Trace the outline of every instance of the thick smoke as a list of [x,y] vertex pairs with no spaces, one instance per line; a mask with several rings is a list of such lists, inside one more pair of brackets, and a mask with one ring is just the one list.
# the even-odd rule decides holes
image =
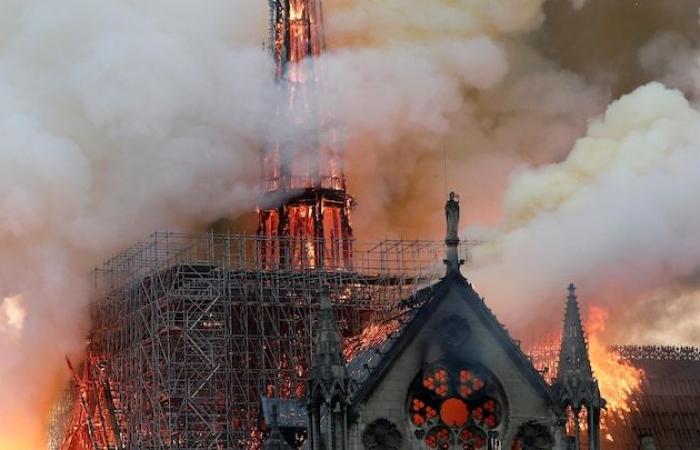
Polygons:
[[[386,236],[437,237],[444,231],[441,207],[448,188],[461,192],[465,223],[483,225],[491,244],[477,255],[481,269],[473,273],[478,287],[509,321],[538,304],[560,306],[561,289],[572,279],[595,301],[621,310],[641,324],[633,336],[661,342],[692,336],[692,331],[669,336],[661,332],[693,304],[698,272],[692,254],[696,215],[684,200],[694,188],[697,114],[680,93],[652,84],[613,104],[604,117],[587,127],[589,119],[603,113],[611,97],[656,77],[693,94],[690,81],[667,69],[663,42],[649,40],[665,27],[640,19],[638,28],[606,26],[603,17],[648,18],[691,17],[685,9],[693,1],[660,2],[639,8],[633,0],[597,0],[566,2],[535,0],[466,0],[462,1],[330,0],[324,2],[329,52],[322,62],[322,106],[347,138],[346,157],[351,192],[359,199],[354,225],[360,240]],[[223,216],[233,217],[252,208],[257,200],[258,149],[269,139],[296,139],[277,115],[272,61],[261,45],[267,34],[267,3],[237,0],[155,0],[147,2],[67,0],[60,3],[7,0],[0,14],[0,210],[0,359],[0,449],[43,448],[45,412],[51,399],[66,381],[65,354],[78,358],[88,328],[86,271],[114,251],[157,228],[195,229]],[[682,29],[688,55],[694,55],[692,35]],[[686,59],[681,53],[671,64],[684,70]],[[516,168],[521,171],[509,187],[508,181]],[[619,34],[633,30],[634,40]]]
[[[697,332],[692,325],[700,319],[700,309],[693,305],[693,287],[679,295],[676,288],[697,276],[700,265],[700,213],[694,206],[693,192],[700,190],[700,113],[689,104],[681,92],[653,83],[640,88],[611,104],[603,117],[592,122],[585,137],[578,140],[566,160],[560,163],[522,172],[515,177],[507,191],[503,224],[475,256],[478,268],[473,274],[477,282],[487,287],[492,299],[509,302],[501,306],[507,323],[513,323],[534,309],[546,310],[554,297],[564,297],[565,280],[576,280],[581,286],[585,303],[602,305],[611,310],[610,339],[615,342],[699,343]],[[498,282],[508,273],[508,283]],[[673,316],[676,326],[668,327]]]
[[696,47],[691,40],[678,32],[670,31],[657,34],[645,45],[640,50],[639,54],[641,67],[653,77],[668,86],[676,88],[682,91],[694,101],[700,100],[700,55]]
[[[535,33],[536,47],[590,82],[608,80],[616,94],[630,92],[590,125],[587,134],[575,144],[565,161],[546,167],[521,170],[507,188],[500,226],[485,232],[491,242],[477,251],[478,264],[473,276],[507,322],[522,330],[526,338],[535,336],[542,331],[542,317],[533,318],[527,325],[517,313],[538,306],[548,311],[555,300],[561,303],[567,281],[576,281],[581,286],[584,305],[602,305],[611,312],[604,338],[609,343],[699,344],[700,340],[696,325],[698,318],[697,258],[693,256],[697,222],[691,200],[700,166],[696,128],[697,102],[700,91],[697,12],[700,2],[689,0],[674,2],[590,1],[579,12],[569,11],[561,3],[549,2],[545,10],[549,18],[544,27]],[[606,26],[607,22],[618,23],[624,16],[631,27]],[[651,82],[638,90],[634,87],[657,79],[678,92]],[[503,274],[519,282],[501,283]],[[547,315],[555,325],[558,316]]]
[[[354,222],[361,237],[441,235],[443,228],[441,205],[448,188],[461,192],[465,221],[471,226],[468,235],[489,240],[477,251],[469,274],[502,318],[525,337],[540,336],[544,326],[559,328],[560,314],[547,314],[549,321],[527,313],[532,310],[561,311],[568,281],[579,283],[584,304],[599,304],[611,310],[606,343],[700,343],[694,326],[697,271],[692,254],[695,222],[689,197],[699,168],[694,161],[680,161],[696,144],[693,134],[695,108],[683,98],[698,99],[697,1],[647,2],[625,1],[549,2],[543,6],[546,19],[526,8],[505,27],[486,21],[484,27],[453,28],[450,18],[457,16],[451,3],[431,3],[436,12],[418,21],[410,4],[405,13],[392,3],[354,2],[330,22],[337,51],[332,57],[346,61],[355,82],[370,94],[367,99],[332,97],[341,104],[341,123],[355,123],[348,151],[352,190],[361,199]],[[485,40],[502,54],[508,69],[503,73],[496,52],[482,50],[467,57],[481,62],[469,74],[489,73],[488,83],[450,71],[439,51],[444,38],[443,29],[456,46]],[[360,21],[359,27],[388,16],[387,27],[368,26],[359,39],[343,35],[348,16]],[[417,65],[409,71],[391,57],[408,49]],[[353,101],[383,111],[379,121],[367,109],[342,108]],[[586,124],[604,112],[612,94],[617,96],[631,94],[610,106],[605,116]],[[655,83],[635,91],[635,87],[657,79],[683,92],[668,90]],[[676,127],[663,135],[655,124],[649,131],[645,122]],[[531,317],[538,330],[532,330],[522,317]],[[661,176],[678,169],[668,184]],[[426,99],[438,100],[412,109]],[[421,79],[419,90],[409,83]],[[630,27],[615,27],[623,19]]]
[[461,192],[467,222],[496,223],[500,214],[500,199],[510,171],[524,163],[552,162],[564,157],[577,137],[584,132],[587,119],[602,112],[609,99],[607,84],[588,84],[585,79],[556,65],[526,41],[525,34],[543,24],[542,1],[526,1],[408,2],[352,1],[334,0],[327,3],[327,27],[332,54],[324,60],[326,81],[334,84],[333,94],[325,97],[340,124],[349,129],[346,156],[352,193],[360,200],[353,224],[363,240],[391,236],[417,237],[442,233],[442,211],[435,206],[443,202],[448,188]]
[[255,206],[256,190],[250,167],[257,167],[256,151],[266,128],[266,92],[271,92],[272,63],[260,46],[266,31],[267,5],[224,0],[127,2],[70,0],[58,3],[35,1],[4,2],[0,17],[0,273],[0,449],[45,448],[43,429],[49,402],[66,380],[65,354],[79,360],[87,328],[87,276],[91,266],[129,242],[141,238],[157,228],[185,229]]
[[[84,0],[70,0],[54,6],[37,1],[9,3],[3,10],[0,40],[0,154],[2,171],[0,283],[4,300],[0,315],[0,373],[4,392],[0,400],[0,448],[43,448],[43,428],[48,403],[67,379],[63,355],[79,356],[88,327],[86,271],[112,252],[158,227],[188,229],[251,209],[256,201],[257,151],[266,140],[298,138],[277,120],[272,61],[261,46],[267,31],[267,4],[231,0],[131,2],[115,0],[94,4]],[[542,0],[472,1],[462,3],[339,1],[326,4],[330,54],[323,62],[323,78],[329,82],[322,107],[331,109],[349,140],[349,168],[357,196],[367,200],[359,217],[376,214],[379,226],[390,234],[400,222],[383,212],[398,194],[407,198],[425,186],[410,186],[418,171],[428,169],[425,204],[434,210],[434,185],[441,177],[436,161],[443,152],[461,164],[486,151],[497,152],[518,140],[520,144],[481,166],[503,178],[508,174],[498,161],[515,161],[534,153],[519,135],[530,127],[512,116],[533,112],[530,124],[565,117],[551,128],[555,137],[541,150],[560,155],[582,127],[582,115],[561,115],[561,99],[540,107],[527,91],[545,88],[551,78],[582,86],[575,76],[564,74],[533,52],[519,50],[513,38],[542,24]],[[509,76],[511,88],[503,95],[494,88]],[[513,66],[522,66],[525,81],[512,77]],[[398,156],[406,163],[391,174]],[[481,143],[464,149],[468,137]],[[401,219],[420,215],[404,210]]]

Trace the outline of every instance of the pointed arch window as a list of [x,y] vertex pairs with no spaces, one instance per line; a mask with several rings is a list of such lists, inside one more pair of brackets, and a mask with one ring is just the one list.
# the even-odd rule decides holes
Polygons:
[[414,437],[423,443],[424,448],[442,450],[452,449],[471,450],[486,450],[489,432],[501,431],[504,416],[503,393],[495,379],[484,370],[466,365],[439,364],[423,370],[414,380],[408,398],[407,412]]

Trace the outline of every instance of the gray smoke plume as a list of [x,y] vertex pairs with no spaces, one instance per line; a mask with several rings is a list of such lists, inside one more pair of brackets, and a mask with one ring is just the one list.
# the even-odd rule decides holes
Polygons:
[[260,44],[265,35],[267,11],[264,4],[217,0],[132,2],[71,0],[54,4],[38,1],[5,1],[0,9],[0,262],[0,416],[0,449],[45,448],[44,425],[50,400],[68,379],[63,355],[79,359],[87,329],[87,274],[91,267],[122,246],[159,228],[186,229],[255,207],[257,181],[249,167],[257,167],[257,149],[267,129],[268,92],[272,92],[272,63]]
[[[677,92],[652,83],[611,105],[600,119],[610,100],[656,78],[695,96],[693,76],[681,76],[686,67],[694,68],[697,19],[688,11],[694,0],[644,2],[596,0],[575,3],[538,0],[435,0],[330,0],[324,3],[329,51],[321,62],[324,87],[321,104],[345,137],[349,187],[360,202],[353,221],[360,240],[399,235],[437,237],[443,233],[442,206],[447,188],[461,192],[465,223],[480,226],[491,245],[480,250],[474,279],[504,319],[513,320],[518,312],[541,305],[549,316],[568,281],[577,281],[592,300],[625,313],[635,325],[633,337],[663,341],[693,337],[688,324],[676,335],[663,332],[694,303],[696,216],[688,199],[694,190],[696,110]],[[0,296],[0,449],[43,448],[45,414],[52,398],[67,379],[63,355],[79,356],[88,327],[86,271],[112,252],[156,228],[197,229],[220,217],[234,217],[256,205],[258,151],[268,140],[300,138],[275,116],[279,90],[273,88],[273,62],[261,45],[267,34],[267,3],[238,0],[153,0],[148,2],[67,0],[56,5],[36,0],[6,0],[0,10]],[[667,44],[658,32],[679,32],[689,45]],[[684,49],[669,56],[668,45]],[[618,18],[634,25],[617,28]]]
[[[700,309],[692,304],[698,287],[690,286],[678,293],[680,283],[697,275],[700,264],[700,214],[694,206],[693,192],[700,190],[700,113],[688,103],[681,92],[653,83],[636,90],[610,105],[604,116],[592,122],[585,136],[578,141],[564,162],[519,172],[507,191],[502,225],[487,233],[489,243],[477,249],[474,276],[499,303],[507,323],[521,322],[531,310],[550,310],[553,298],[563,297],[561,280],[577,280],[581,286],[586,304],[600,305],[611,311],[609,329],[613,342],[678,343],[698,343],[698,335],[692,324],[700,320]],[[672,316],[677,326],[667,327]],[[499,282],[505,273],[509,282]],[[556,316],[545,321],[558,322]],[[544,319],[534,316],[540,325]]]

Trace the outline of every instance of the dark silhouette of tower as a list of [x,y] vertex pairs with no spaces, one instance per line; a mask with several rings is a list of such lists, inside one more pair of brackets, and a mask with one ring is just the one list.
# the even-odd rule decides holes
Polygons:
[[579,450],[581,441],[579,417],[584,406],[586,411],[588,437],[587,441],[589,450],[600,450],[600,417],[601,411],[605,406],[605,400],[601,398],[598,384],[593,375],[588,352],[588,348],[582,323],[574,284],[569,284],[561,346],[559,356],[559,365],[558,374],[553,387],[558,400],[562,408],[571,412],[573,423],[573,427],[571,439],[573,448]]
[[309,418],[309,450],[346,450],[348,446],[348,410],[350,403],[350,378],[342,352],[342,339],[338,329],[333,307],[328,293],[324,292],[321,297],[321,301],[310,378],[307,387],[307,406]]
[[320,89],[318,57],[324,49],[324,35],[320,0],[271,0],[271,37],[276,65],[276,74],[280,88],[285,91],[287,101],[278,113],[289,132],[280,134],[289,138],[279,138],[265,148],[263,159],[264,196],[258,215],[258,235],[266,239],[261,240],[264,264],[271,268],[281,265],[295,267],[346,267],[350,264],[352,232],[350,221],[351,198],[346,191],[342,150],[335,129],[328,125],[330,121],[328,113],[321,110],[317,97]]

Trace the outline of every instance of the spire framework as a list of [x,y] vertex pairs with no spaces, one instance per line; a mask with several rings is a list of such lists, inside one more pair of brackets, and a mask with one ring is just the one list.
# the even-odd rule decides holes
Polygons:
[[325,48],[321,0],[272,0],[270,21],[272,48],[276,64],[276,76],[280,90],[287,99],[278,104],[273,124],[283,132],[271,133],[278,136],[265,146],[262,159],[263,195],[258,210],[258,236],[273,240],[272,244],[261,245],[260,251],[268,268],[273,269],[280,265],[296,268],[351,268],[353,237],[350,214],[354,201],[346,189],[342,138],[333,123],[332,112],[324,109],[319,97],[325,88],[319,75],[318,58]]

